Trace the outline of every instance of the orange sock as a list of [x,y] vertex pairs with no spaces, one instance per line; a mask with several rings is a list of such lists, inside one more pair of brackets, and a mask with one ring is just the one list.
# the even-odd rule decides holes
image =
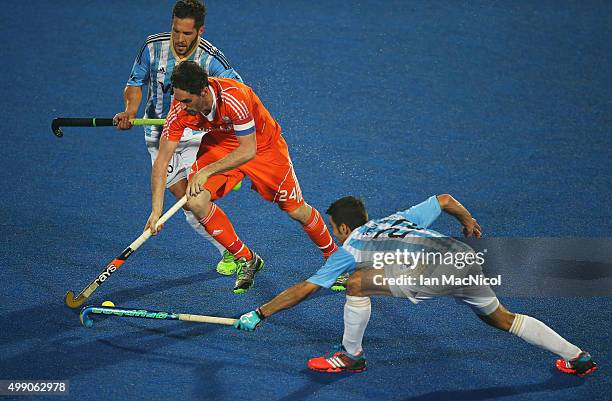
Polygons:
[[316,244],[318,248],[322,251],[324,258],[328,258],[331,254],[337,250],[337,247],[333,240],[323,219],[317,209],[311,206],[312,210],[309,219],[303,227],[304,230],[312,241]]
[[213,203],[207,216],[201,219],[200,223],[212,237],[237,258],[244,257],[249,260],[253,257],[250,250],[238,237],[230,221],[222,209]]

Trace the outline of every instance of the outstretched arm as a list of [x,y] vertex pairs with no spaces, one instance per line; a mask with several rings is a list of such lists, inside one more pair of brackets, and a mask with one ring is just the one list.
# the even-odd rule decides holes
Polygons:
[[301,302],[320,289],[322,287],[307,281],[303,281],[283,291],[270,301],[258,308],[260,312],[264,317],[268,317],[278,312],[296,305]]
[[463,232],[466,237],[472,236],[477,238],[481,237],[481,228],[477,222],[466,208],[459,202],[449,194],[436,195],[442,211],[456,218],[463,226]]
[[356,264],[354,256],[343,248],[340,248],[330,256],[322,267],[312,276],[306,281],[301,282],[283,291],[270,301],[255,310],[243,315],[234,326],[242,330],[253,331],[258,326],[262,319],[270,316],[278,312],[296,305],[310,296],[322,287],[329,288],[342,273],[354,271]]
[[233,325],[237,328],[248,331],[253,331],[260,323],[263,319],[283,310],[294,306],[301,302],[320,289],[320,286],[306,281],[297,284],[283,291],[270,301],[255,310],[242,315],[240,319]]

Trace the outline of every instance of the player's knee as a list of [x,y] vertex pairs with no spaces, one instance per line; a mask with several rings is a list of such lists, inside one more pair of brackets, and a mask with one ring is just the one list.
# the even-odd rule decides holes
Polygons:
[[210,206],[210,195],[207,191],[203,191],[198,195],[193,197],[189,197],[185,205],[186,209],[191,211],[195,214],[201,216],[205,215],[207,213]]
[[346,286],[347,295],[354,296],[362,296],[362,288],[361,284],[362,282],[361,275],[362,275],[361,271],[355,271],[349,278],[347,282],[347,288]]
[[198,203],[197,198],[192,197],[188,199],[184,207],[188,210],[193,211],[196,209],[197,209]]

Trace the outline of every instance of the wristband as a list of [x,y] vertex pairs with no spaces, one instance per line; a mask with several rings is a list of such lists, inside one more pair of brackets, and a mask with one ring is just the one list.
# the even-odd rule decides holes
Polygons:
[[265,315],[263,313],[260,308],[258,308],[254,311],[261,320],[265,319]]

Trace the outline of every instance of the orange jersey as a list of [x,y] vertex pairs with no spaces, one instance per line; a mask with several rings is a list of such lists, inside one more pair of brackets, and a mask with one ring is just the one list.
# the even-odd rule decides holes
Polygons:
[[276,143],[281,135],[281,127],[269,113],[253,90],[247,85],[231,79],[209,77],[209,83],[213,99],[212,109],[208,116],[199,113],[193,116],[183,110],[181,104],[173,99],[171,108],[167,116],[162,135],[167,139],[173,141],[179,141],[185,129],[190,129],[194,131],[204,131],[206,135],[202,138],[201,151],[207,147],[220,147],[230,151],[238,147],[237,137],[255,133],[257,142],[257,153],[259,154],[269,148]]

